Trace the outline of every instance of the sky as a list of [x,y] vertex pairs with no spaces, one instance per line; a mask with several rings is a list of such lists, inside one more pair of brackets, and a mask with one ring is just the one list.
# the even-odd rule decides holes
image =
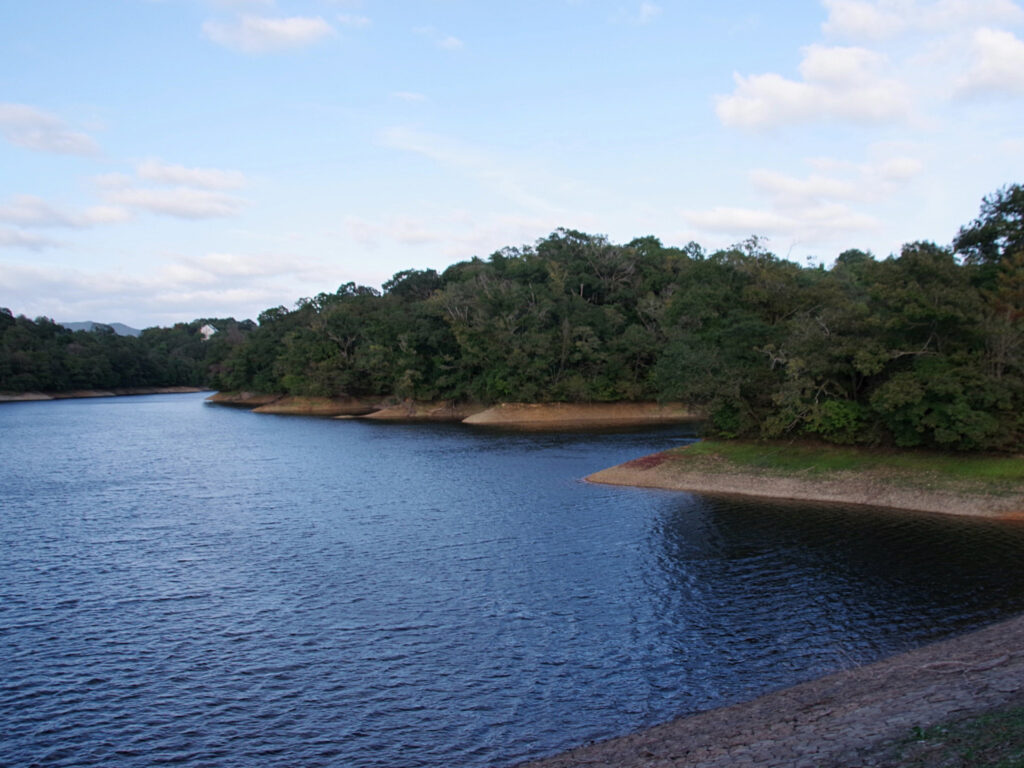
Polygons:
[[884,259],[909,241],[928,240],[945,245],[978,214],[981,199],[1007,184],[1024,182],[1024,4],[1010,0],[505,0],[0,0],[0,306],[29,317],[126,323],[138,328],[213,317],[247,318],[351,282],[377,287],[401,269],[437,269],[509,246],[530,245],[562,226],[604,236],[620,244],[650,234],[675,247],[695,240],[710,251],[758,235],[776,255],[804,264],[830,264],[843,249],[862,248]]

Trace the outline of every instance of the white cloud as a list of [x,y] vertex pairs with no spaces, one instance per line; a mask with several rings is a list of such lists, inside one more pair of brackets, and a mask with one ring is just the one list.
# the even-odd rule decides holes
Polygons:
[[243,187],[246,182],[245,175],[238,171],[209,168],[190,168],[179,165],[167,164],[152,158],[141,163],[136,167],[139,178],[159,183],[184,185],[206,189],[226,189]]
[[[474,212],[455,210],[446,215],[428,217],[403,215],[374,220],[353,216],[344,218],[345,233],[364,249],[377,250],[395,243],[406,246],[430,246],[431,251],[445,260],[465,259],[472,255],[486,256],[502,247],[518,243],[532,243],[566,223],[561,215],[484,215]],[[440,268],[447,266],[447,262],[434,265]]]
[[830,47],[817,44],[813,44],[804,48],[804,57],[799,67],[800,73],[807,82],[836,86],[840,88],[854,88],[870,84],[877,81],[886,61],[885,57],[877,52],[860,47]]
[[246,204],[246,200],[225,191],[245,186],[246,176],[239,171],[211,168],[189,167],[150,159],[137,164],[135,176],[116,172],[98,175],[92,179],[105,199],[119,207],[187,219],[203,219],[229,217],[240,213]]
[[925,169],[924,163],[918,159],[911,157],[900,156],[890,158],[878,164],[871,169],[871,173],[882,181],[893,182],[906,182],[920,175]]
[[122,208],[111,206],[97,206],[91,207],[80,213],[69,213],[52,206],[40,197],[29,195],[19,195],[0,205],[0,221],[24,227],[52,228],[56,227],[73,228],[82,228],[100,224],[122,221],[129,218],[129,213]]
[[87,134],[75,131],[54,115],[28,105],[9,103],[0,103],[0,135],[13,144],[36,151],[85,156],[98,154],[100,150],[95,141]]
[[734,75],[736,88],[731,95],[718,97],[716,107],[717,116],[725,125],[755,129],[795,122],[836,119],[858,122],[883,122],[903,119],[909,117],[911,100],[908,89],[898,80],[884,76],[885,57],[868,49],[849,47],[828,47],[815,44],[805,48],[800,70],[803,80],[795,81],[774,73],[748,76]]
[[652,21],[662,13],[662,8],[654,3],[648,2],[642,2],[638,11],[636,21],[640,24],[646,24]]
[[793,231],[798,226],[795,219],[775,213],[757,209],[719,206],[706,211],[684,211],[683,215],[689,224],[703,231],[721,233],[741,237],[752,234],[779,234]]
[[[26,249],[36,251],[57,246],[61,244],[51,239],[17,229],[0,226],[0,248],[13,248]],[[0,269],[0,280],[4,271]]]
[[759,191],[774,199],[778,204],[787,207],[800,207],[819,201],[829,199],[853,200],[861,198],[862,194],[857,185],[850,181],[815,175],[802,179],[772,171],[760,169],[752,171],[750,175],[753,186]]
[[313,44],[334,33],[333,27],[321,17],[298,17],[276,18],[248,15],[244,15],[230,23],[210,20],[203,24],[203,33],[211,41],[228,48],[247,53],[265,53],[300,48]]
[[393,97],[402,101],[413,103],[420,103],[428,101],[427,96],[421,93],[405,91],[400,91],[392,94]]
[[703,232],[727,235],[738,240],[751,235],[762,235],[787,239],[792,243],[817,244],[828,242],[844,234],[865,232],[877,229],[881,223],[874,217],[854,210],[846,205],[834,203],[818,203],[794,210],[788,214],[753,208],[718,207],[705,211],[684,211],[683,216],[690,225]]
[[[137,271],[131,267],[92,271],[53,265],[7,263],[0,271],[0,292],[17,296],[20,305],[11,309],[33,316],[43,314],[65,320],[97,317],[124,322],[139,327],[176,322],[206,316],[234,316],[240,319],[254,318],[267,307],[294,302],[296,297],[309,294],[311,286],[322,286],[340,282],[336,270],[320,262],[303,259],[292,253],[268,253],[246,254],[212,253],[196,256],[147,257],[147,272]],[[0,228],[0,244],[4,233]]]
[[938,32],[953,32],[978,25],[997,24],[1015,24],[1024,22],[1024,10],[1011,0],[822,0],[830,15],[821,27],[827,35],[852,39],[878,40],[911,31]]
[[828,19],[822,25],[823,31],[827,34],[858,39],[880,39],[897,33],[905,28],[906,22],[902,14],[883,4],[861,0],[824,0],[824,5],[829,11]]
[[365,28],[371,25],[372,21],[369,17],[351,14],[339,14],[336,18],[341,25],[350,28]]
[[167,189],[159,189],[128,187],[107,191],[106,196],[111,202],[134,209],[185,219],[201,219],[227,217],[237,215],[245,205],[245,201],[233,196],[212,190],[178,187]]
[[957,81],[957,91],[962,94],[970,94],[984,92],[1024,93],[1024,43],[1010,32],[988,28],[982,28],[974,32],[971,51],[972,62],[969,71]]
[[381,132],[378,141],[384,146],[425,156],[442,165],[468,174],[517,205],[536,210],[551,211],[556,210],[549,202],[534,193],[532,189],[544,186],[546,182],[532,178],[521,168],[502,160],[483,150],[445,137],[400,127],[393,127]]
[[436,47],[446,50],[458,50],[464,47],[463,41],[457,37],[441,33],[433,27],[427,26],[414,29],[415,33],[430,40]]
[[825,246],[851,234],[863,234],[880,230],[882,221],[871,212],[880,209],[909,182],[923,172],[924,166],[920,160],[905,154],[895,154],[896,146],[878,146],[871,148],[877,159],[859,164],[830,158],[813,158],[807,163],[823,172],[800,177],[765,169],[756,169],[749,173],[751,185],[766,201],[763,207],[718,207],[707,210],[691,210],[684,212],[684,217],[690,225],[703,232],[728,235],[737,239],[753,234],[777,237],[809,247]]

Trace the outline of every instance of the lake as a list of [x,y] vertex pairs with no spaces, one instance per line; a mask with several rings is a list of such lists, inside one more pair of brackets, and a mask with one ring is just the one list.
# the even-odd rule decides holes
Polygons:
[[580,480],[590,472],[694,439],[685,427],[597,433],[542,434],[473,429],[462,425],[402,425],[262,415],[205,404],[201,394],[2,404],[0,418],[0,765],[93,766],[504,766],[733,701],[920,645],[1024,610],[1024,525],[867,509],[713,499],[689,494],[591,485]]

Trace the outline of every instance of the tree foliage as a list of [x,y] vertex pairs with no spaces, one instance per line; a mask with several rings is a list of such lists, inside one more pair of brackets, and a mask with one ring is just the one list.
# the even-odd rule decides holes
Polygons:
[[[0,308],[0,391],[17,392],[37,391],[62,392],[84,389],[104,389],[171,386],[220,386],[223,360],[257,326],[250,321],[237,322],[231,318],[205,318],[167,328],[148,328],[138,337],[116,335],[110,326],[96,325],[92,331],[72,331],[42,316],[33,320],[15,315],[8,309]],[[208,340],[203,339],[199,329],[209,323],[220,330]]]
[[675,249],[648,235],[619,246],[604,237],[562,228],[536,243],[457,263],[444,270],[402,270],[380,290],[348,283],[334,291],[261,313],[258,326],[234,324],[235,332],[200,342],[197,323],[146,331],[137,344],[105,333],[73,334],[43,319],[33,322],[0,313],[0,387],[8,389],[128,386],[135,382],[206,383],[219,388],[293,394],[525,402],[650,400],[683,401],[708,413],[708,430],[725,436],[812,437],[838,443],[889,444],[960,450],[1022,450],[1024,431],[1024,189],[1013,184],[984,199],[978,219],[961,229],[951,248],[915,241],[884,261],[856,249],[842,252],[831,268],[801,266],[773,255],[757,237],[708,255],[697,243]]

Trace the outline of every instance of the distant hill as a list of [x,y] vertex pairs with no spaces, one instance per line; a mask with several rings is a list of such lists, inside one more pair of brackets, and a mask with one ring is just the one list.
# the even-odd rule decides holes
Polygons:
[[113,329],[117,335],[137,337],[141,335],[141,330],[117,322],[111,323],[97,323],[93,321],[84,321],[80,322],[66,322],[59,324],[73,331],[91,331],[95,330],[96,326],[105,325]]

